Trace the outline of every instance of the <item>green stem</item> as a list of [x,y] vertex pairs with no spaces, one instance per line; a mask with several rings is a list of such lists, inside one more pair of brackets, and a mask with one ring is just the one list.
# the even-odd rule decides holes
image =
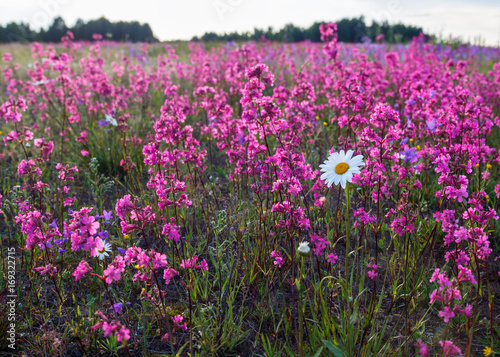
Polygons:
[[345,215],[346,221],[346,243],[345,264],[345,275],[347,279],[348,264],[349,248],[349,239],[350,223],[349,219],[350,203],[350,195],[349,184],[350,183],[346,182],[345,194],[346,198],[346,211]]
[[303,275],[304,265],[304,256],[301,256],[301,263],[299,281],[298,287],[299,295],[299,351],[300,357],[304,357],[303,334],[303,323],[304,319],[303,302],[304,279],[304,273]]

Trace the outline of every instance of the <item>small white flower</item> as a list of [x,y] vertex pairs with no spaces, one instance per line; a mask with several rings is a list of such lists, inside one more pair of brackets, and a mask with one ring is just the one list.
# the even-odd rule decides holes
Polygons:
[[363,155],[352,156],[354,152],[349,149],[346,154],[343,149],[338,153],[332,153],[324,163],[325,164],[320,165],[322,174],[320,179],[324,180],[328,187],[331,187],[332,183],[336,185],[341,184],[342,188],[346,189],[346,182],[352,182],[352,178],[354,174],[360,174],[360,167],[364,166]]
[[109,256],[108,252],[111,252],[111,244],[107,242],[104,242],[96,247],[96,257],[97,257],[101,260],[102,260],[107,256]]
[[105,120],[111,124],[111,125],[115,126],[119,125],[118,124],[115,118],[114,119],[111,115],[107,114],[105,116]]
[[34,86],[37,86],[45,84],[51,82],[48,80],[40,80],[38,81],[33,82],[32,80],[31,84]]
[[301,242],[299,245],[298,249],[297,247],[297,252],[302,255],[308,255],[310,251],[309,244],[308,242]]

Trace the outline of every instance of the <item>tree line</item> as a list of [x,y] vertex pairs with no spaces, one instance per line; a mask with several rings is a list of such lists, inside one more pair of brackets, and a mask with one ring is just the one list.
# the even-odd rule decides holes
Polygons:
[[[141,24],[137,21],[129,22],[111,22],[104,17],[86,22],[79,18],[73,27],[68,27],[62,17],[56,17],[48,29],[32,30],[28,24],[12,22],[4,26],[0,26],[0,43],[17,42],[59,42],[68,30],[73,33],[75,40],[92,40],[94,34],[100,34],[105,39],[116,41],[145,42],[154,42],[158,41],[148,24]],[[339,41],[353,43],[375,41],[383,35],[384,41],[390,43],[405,43],[422,32],[422,28],[400,24],[390,24],[386,21],[380,23],[374,20],[369,26],[365,22],[364,17],[352,18],[345,18],[337,22]],[[316,22],[308,28],[301,28],[289,23],[281,29],[275,31],[271,26],[266,30],[254,28],[253,32],[219,34],[208,32],[199,37],[193,37],[192,41],[215,42],[261,40],[263,37],[270,41],[287,42],[299,42],[307,40],[314,42],[321,42],[319,28],[320,22]]]
[[62,37],[69,31],[73,33],[75,40],[92,40],[94,34],[100,34],[105,39],[116,41],[147,42],[156,42],[157,40],[148,24],[141,24],[137,21],[129,22],[111,22],[104,17],[86,22],[79,18],[73,27],[68,27],[62,17],[56,17],[48,29],[41,29],[37,31],[30,28],[29,24],[11,22],[4,26],[0,26],[0,43],[19,42],[60,42]]
[[[414,26],[410,26],[399,23],[391,25],[387,21],[381,22],[373,21],[370,26],[366,24],[363,16],[351,19],[345,18],[336,22],[338,29],[338,40],[342,42],[356,43],[361,42],[372,42],[377,41],[377,36],[383,35],[384,41],[390,43],[405,43],[411,40],[422,32],[422,28]],[[307,28],[301,28],[289,23],[281,29],[276,31],[271,26],[266,30],[254,28],[253,32],[240,33],[234,32],[226,34],[217,34],[213,32],[208,32],[199,37],[193,37],[193,41],[213,42],[222,41],[247,41],[252,40],[256,41],[264,38],[271,41],[286,42],[299,42],[307,40],[314,42],[321,42],[319,27],[321,23],[317,22]]]

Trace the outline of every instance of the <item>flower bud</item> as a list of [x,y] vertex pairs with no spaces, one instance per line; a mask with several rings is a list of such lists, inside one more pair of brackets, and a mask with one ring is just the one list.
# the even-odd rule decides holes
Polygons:
[[303,256],[305,256],[309,255],[310,251],[309,244],[308,242],[301,242],[299,245],[298,249],[297,247],[297,253]]

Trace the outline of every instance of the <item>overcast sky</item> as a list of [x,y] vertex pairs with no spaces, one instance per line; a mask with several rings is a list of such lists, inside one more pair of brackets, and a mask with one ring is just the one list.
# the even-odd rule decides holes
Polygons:
[[72,27],[78,18],[88,20],[104,16],[112,21],[124,20],[129,21],[135,20],[149,23],[155,35],[161,40],[186,39],[211,31],[219,33],[238,31],[251,31],[254,27],[265,28],[271,26],[277,30],[289,22],[303,27],[309,26],[316,21],[334,21],[346,17],[356,17],[364,14],[368,24],[374,19],[381,21],[386,19],[391,23],[399,22],[422,27],[425,33],[460,36],[467,41],[473,41],[480,36],[487,45],[500,45],[500,0],[342,0],[166,0],[18,0],[12,1],[0,0],[0,23],[5,24],[10,21],[30,23],[33,28],[48,27],[54,17],[61,15],[68,25]]

